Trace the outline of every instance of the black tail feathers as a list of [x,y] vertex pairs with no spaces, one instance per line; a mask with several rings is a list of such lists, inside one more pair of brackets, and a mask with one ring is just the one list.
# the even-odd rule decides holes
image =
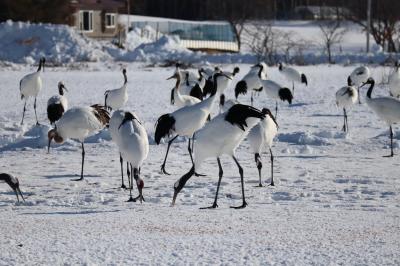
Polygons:
[[244,131],[245,131],[245,127],[247,127],[246,119],[250,117],[258,118],[262,119],[265,118],[265,114],[261,113],[263,112],[259,110],[258,109],[251,106],[240,104],[236,104],[229,109],[225,117],[225,120],[229,122],[233,125],[236,125]]
[[291,104],[293,99],[293,95],[290,89],[286,88],[281,88],[279,91],[279,96],[282,101],[288,101],[289,104]]
[[305,83],[306,85],[307,87],[308,85],[307,79],[305,75],[305,74],[301,74],[301,83]]
[[170,116],[170,114],[164,114],[157,120],[156,125],[155,136],[154,138],[157,144],[160,144],[161,139],[167,136],[169,136],[171,131],[174,130],[175,121],[174,117]]
[[247,94],[247,89],[248,91],[247,84],[244,80],[242,80],[238,82],[235,87],[235,97],[238,98],[239,94]]

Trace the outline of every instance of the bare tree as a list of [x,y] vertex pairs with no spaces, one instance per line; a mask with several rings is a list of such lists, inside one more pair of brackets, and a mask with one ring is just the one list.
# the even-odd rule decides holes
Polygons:
[[268,23],[264,24],[252,24],[245,28],[247,38],[249,39],[244,40],[246,44],[250,49],[257,57],[259,61],[264,59],[268,63],[275,63],[274,56],[276,53],[276,48],[275,43],[276,39],[273,32],[271,24]]
[[[381,46],[385,51],[390,52],[398,52],[398,47],[396,47],[396,43],[395,39],[400,33],[400,29],[398,25],[398,21],[400,20],[400,1],[396,0],[374,0],[372,5],[371,16],[372,18],[370,24],[370,32],[374,39],[377,44]],[[346,18],[354,22],[362,27],[366,31],[368,27],[367,22],[362,14],[366,14],[366,1],[361,1],[359,5],[354,6],[354,10],[358,11],[357,15],[346,16]]]
[[318,25],[321,32],[322,39],[324,48],[326,49],[328,56],[328,61],[329,63],[333,63],[332,56],[332,48],[335,44],[339,44],[342,40],[344,35],[346,32],[346,28],[342,27],[341,22],[342,21],[336,20],[332,21],[319,21]]
[[266,61],[269,64],[275,64],[280,61],[284,61],[287,63],[293,60],[300,64],[304,62],[303,51],[305,48],[309,48],[315,44],[302,40],[294,31],[283,31],[275,28],[269,23],[254,23],[252,24],[248,24],[244,29],[243,44],[249,47],[252,52],[257,56],[258,60]]

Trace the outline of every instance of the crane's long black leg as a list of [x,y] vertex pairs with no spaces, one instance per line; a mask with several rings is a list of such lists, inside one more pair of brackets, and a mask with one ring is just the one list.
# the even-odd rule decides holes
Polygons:
[[25,99],[24,107],[23,110],[23,114],[22,118],[21,125],[23,125],[24,117],[26,109],[26,104],[27,100]]
[[192,164],[193,166],[194,164],[193,158],[192,154],[192,151],[191,138],[189,138],[188,141],[188,150]]
[[34,108],[36,120],[36,124],[39,125],[38,118],[37,119],[36,105],[37,98],[35,96],[34,104]]
[[241,178],[242,194],[242,198],[243,202],[242,205],[236,207],[232,207],[230,208],[239,209],[244,208],[248,205],[247,204],[245,200],[244,185],[244,183],[243,168],[241,167],[239,163],[235,157],[236,156],[232,156],[232,157],[234,160],[239,169],[239,173]]
[[[139,178],[140,173],[140,169],[136,168],[134,168],[133,171],[133,176],[135,180],[139,194],[139,195],[132,200],[135,202],[138,200],[142,203],[143,200],[144,202],[144,199],[142,193],[142,188],[139,184],[139,182],[140,176]],[[133,180],[132,181],[133,183]]]
[[127,202],[134,202],[134,200],[132,196],[133,182],[133,175],[135,175],[135,171],[137,171],[136,167],[132,172],[132,166],[130,163],[131,171],[130,182],[131,184],[129,188],[130,190],[130,196]]
[[253,106],[254,98],[253,94],[254,94],[253,90],[251,93],[251,106]]
[[14,192],[17,198],[17,202],[20,202],[18,194],[16,189],[14,189]]
[[276,105],[275,112],[276,110],[275,119],[277,119],[278,111],[278,102],[276,102]]
[[390,126],[390,133],[391,149],[391,154],[387,156],[383,156],[386,157],[392,157],[394,156],[393,147],[393,132],[391,124]]
[[195,133],[193,133],[192,140],[192,155],[194,151],[194,143],[195,137]]
[[395,156],[394,155],[393,148],[393,133],[392,126],[390,126],[390,131],[391,145],[391,157]]
[[169,175],[170,175],[167,171],[166,173],[165,166],[166,162],[170,147],[170,146],[172,143],[179,135],[176,135],[175,137],[171,139],[168,143],[167,151],[165,156],[163,164],[161,165],[161,169],[162,173]]
[[292,85],[293,97],[294,95],[295,88],[294,85],[294,81],[292,81]]
[[220,159],[221,158],[217,157],[217,160],[219,168],[219,178],[216,193],[213,205],[209,207],[200,208],[203,209],[213,209],[218,207],[217,203],[219,190],[223,174],[223,170],[221,164]]
[[348,119],[347,112],[345,109],[345,117],[346,127],[346,131],[349,132]]
[[123,159],[121,153],[120,154],[120,158],[121,174],[121,182],[122,180],[121,188],[126,189],[126,187],[124,183],[123,167]]
[[345,132],[346,132],[346,110],[347,109],[343,108],[343,113],[344,111],[343,118],[343,124],[344,122],[342,130]]
[[255,162],[258,170],[259,176],[259,185],[255,187],[263,187],[261,180],[261,173],[262,165],[261,158],[259,153],[255,153]]
[[275,186],[274,181],[274,173],[273,175],[274,171],[273,172],[274,164],[274,158],[271,147],[269,150],[270,150],[270,154],[271,158],[270,156],[271,164],[271,181],[270,186]]
[[132,186],[130,178],[131,175],[130,166],[129,162],[126,162],[126,166],[128,178],[128,185],[130,189]]
[[81,143],[82,149],[82,156],[81,171],[81,176],[79,179],[75,179],[72,181],[82,181],[84,179],[83,175],[84,163],[85,151],[84,147],[84,143],[83,142]]
[[357,89],[358,91],[358,96],[359,104],[361,104],[360,90],[360,86],[359,85]]

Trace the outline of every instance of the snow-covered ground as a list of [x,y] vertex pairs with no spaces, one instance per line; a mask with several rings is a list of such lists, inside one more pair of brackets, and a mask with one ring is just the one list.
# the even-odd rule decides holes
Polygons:
[[[145,123],[150,139],[150,153],[142,169],[145,203],[127,203],[128,191],[120,190],[120,173],[118,153],[106,130],[88,140],[86,147],[85,182],[69,181],[80,173],[80,144],[71,140],[60,146],[53,145],[49,155],[46,149],[47,139],[46,100],[57,91],[57,82],[63,80],[69,91],[70,106],[83,106],[103,102],[104,90],[118,87],[122,84],[121,65],[95,63],[81,69],[47,68],[43,75],[44,87],[38,99],[38,112],[42,127],[34,126],[33,103],[30,99],[24,127],[19,125],[23,107],[18,88],[19,80],[23,75],[36,69],[24,66],[0,68],[0,170],[20,177],[21,187],[26,197],[26,203],[17,204],[15,196],[6,184],[0,183],[0,265],[33,264],[69,265],[74,264],[102,265],[191,264],[266,265],[270,264],[291,265],[331,265],[400,264],[400,205],[399,156],[382,158],[390,152],[387,126],[375,116],[365,104],[355,106],[349,113],[350,135],[341,133],[342,111],[335,107],[334,92],[344,84],[353,67],[331,66],[327,65],[299,67],[309,78],[309,87],[297,86],[293,105],[280,104],[279,133],[274,147],[276,187],[255,188],[259,176],[246,140],[238,147],[237,156],[244,169],[246,198],[249,206],[242,210],[229,209],[230,205],[241,204],[240,180],[236,166],[229,157],[221,157],[224,170],[218,210],[198,210],[212,203],[216,187],[218,169],[216,159],[209,159],[200,170],[206,177],[193,177],[179,196],[175,207],[170,207],[174,182],[191,168],[186,142],[182,139],[172,146],[167,166],[170,176],[160,174],[160,167],[167,145],[155,145],[153,140],[155,120],[162,114],[174,110],[168,101],[173,82],[164,80],[172,73],[173,68],[148,68],[140,64],[127,64],[129,98],[127,109],[134,110]],[[266,185],[270,176],[269,154],[263,154],[263,181]],[[274,108],[274,103],[262,92],[255,102],[256,106]],[[275,68],[269,68],[268,73],[271,78],[289,86]],[[388,69],[371,66],[373,75],[378,82]],[[378,85],[375,94],[388,95],[387,88]],[[240,65],[239,79],[248,71],[250,65]],[[400,145],[400,135],[395,138],[396,154]],[[241,96],[240,100],[248,104],[250,98]],[[223,69],[232,69],[234,65],[223,65]],[[226,94],[233,98],[233,87]],[[363,89],[363,99],[367,90]]]

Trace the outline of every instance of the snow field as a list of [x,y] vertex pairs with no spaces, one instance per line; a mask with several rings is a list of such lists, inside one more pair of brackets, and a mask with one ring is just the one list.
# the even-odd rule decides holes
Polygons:
[[[173,72],[173,68],[149,68],[141,64],[108,64],[94,63],[83,69],[49,68],[43,74],[43,88],[38,99],[38,114],[42,127],[34,127],[33,100],[29,99],[24,127],[19,125],[23,108],[18,89],[19,79],[35,67],[4,68],[0,70],[0,104],[0,171],[20,176],[21,188],[27,199],[26,203],[15,203],[15,196],[5,184],[0,184],[0,246],[2,250],[0,264],[175,264],[264,264],[302,265],[317,264],[399,264],[399,229],[400,204],[398,171],[400,164],[397,158],[381,158],[390,152],[387,126],[364,104],[354,106],[349,112],[350,134],[342,134],[342,111],[335,106],[335,91],[344,85],[354,66],[317,66],[297,67],[307,75],[310,87],[296,86],[294,103],[290,106],[279,102],[279,132],[274,146],[276,187],[254,188],[258,181],[258,172],[246,140],[238,147],[237,156],[244,169],[246,198],[249,206],[243,210],[233,210],[228,207],[241,203],[240,180],[237,169],[231,158],[225,156],[221,158],[224,171],[217,210],[198,210],[212,203],[216,189],[218,168],[216,159],[208,159],[200,171],[206,177],[192,177],[179,195],[175,208],[168,207],[172,199],[174,182],[190,169],[190,159],[187,153],[187,142],[182,138],[172,145],[166,169],[173,175],[168,176],[159,173],[167,145],[155,145],[153,139],[155,121],[160,115],[175,109],[169,103],[169,93],[174,84],[165,80]],[[71,106],[81,106],[104,102],[103,91],[119,87],[123,82],[120,70],[127,66],[129,100],[126,109],[135,111],[144,123],[149,135],[150,153],[142,168],[142,177],[145,183],[143,204],[125,202],[129,193],[120,189],[120,173],[118,153],[106,130],[90,138],[86,144],[85,181],[76,183],[69,180],[80,174],[80,144],[71,139],[62,145],[53,145],[49,155],[46,150],[47,138],[46,101],[51,95],[56,94],[58,81],[63,80],[69,92],[67,96]],[[274,111],[275,102],[270,101],[262,91],[255,101],[255,107],[267,107]],[[269,154],[262,154],[263,182],[267,185],[270,174]],[[268,75],[274,80],[291,87],[278,72],[277,68],[268,68]],[[371,66],[373,75],[378,82],[387,69]],[[374,95],[388,95],[388,89],[380,84],[374,91]],[[245,75],[250,66],[242,64],[239,76],[232,85]],[[250,103],[250,95],[238,97],[244,103]],[[228,88],[227,98],[233,97],[233,88]],[[234,65],[221,65],[224,70],[233,69]],[[395,143],[398,150],[400,136],[396,135]],[[365,98],[366,89],[362,89],[361,94]]]

